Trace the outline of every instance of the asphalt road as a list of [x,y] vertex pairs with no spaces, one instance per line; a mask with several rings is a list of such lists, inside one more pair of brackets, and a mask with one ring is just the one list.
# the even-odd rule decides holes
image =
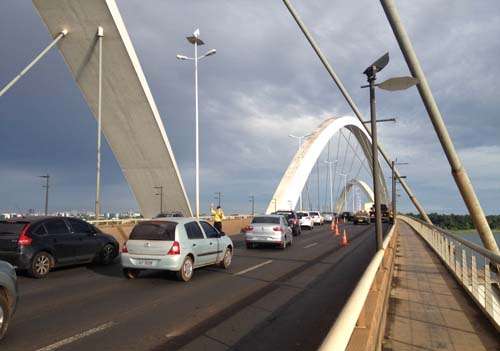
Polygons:
[[50,273],[47,279],[37,280],[25,277],[19,277],[20,303],[6,337],[0,344],[0,350],[37,350],[41,351],[60,350],[226,350],[315,350],[322,341],[375,251],[374,226],[346,226],[351,244],[343,248],[325,225],[296,237],[293,246],[283,250],[271,248],[246,249],[241,235],[231,237],[237,246],[230,270],[211,267],[199,269],[189,283],[177,282],[173,274],[162,272],[150,272],[133,281],[122,278],[120,263],[105,267],[92,265],[60,269]]

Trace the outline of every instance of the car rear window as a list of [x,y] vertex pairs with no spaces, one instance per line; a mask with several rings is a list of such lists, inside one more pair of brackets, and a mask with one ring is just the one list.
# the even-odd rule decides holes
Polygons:
[[257,223],[262,224],[279,224],[280,222],[280,221],[279,217],[254,217],[254,218],[252,221],[253,224]]
[[130,235],[129,240],[147,240],[170,241],[175,241],[175,229],[178,223],[174,222],[159,221],[157,222],[148,222],[137,224],[133,229]]
[[298,218],[308,217],[307,216],[309,215],[306,213],[297,213]]
[[291,212],[276,212],[276,214],[281,215],[283,215],[287,220],[293,218],[294,218],[293,213]]
[[25,225],[29,223],[25,222],[16,222],[0,221],[0,236],[17,235],[19,235]]
[[312,211],[309,213],[313,216],[319,216],[319,213],[317,212]]

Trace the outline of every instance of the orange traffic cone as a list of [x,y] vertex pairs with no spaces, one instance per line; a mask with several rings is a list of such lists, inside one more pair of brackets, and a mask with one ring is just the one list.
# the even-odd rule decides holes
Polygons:
[[348,245],[349,244],[347,236],[346,230],[344,229],[342,237],[341,236],[340,246],[344,247]]
[[335,226],[335,236],[339,236],[340,235],[339,231],[339,227],[337,223]]
[[335,231],[336,224],[334,220],[333,222],[332,220],[330,228],[332,233],[336,232]]

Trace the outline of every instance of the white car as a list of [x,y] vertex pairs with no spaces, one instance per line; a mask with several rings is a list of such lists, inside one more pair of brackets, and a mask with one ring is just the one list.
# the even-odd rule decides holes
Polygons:
[[122,250],[121,260],[124,275],[130,279],[134,279],[145,269],[176,271],[179,280],[188,281],[192,278],[195,268],[217,264],[224,268],[228,268],[231,263],[234,246],[231,239],[204,220],[199,221],[194,218],[171,217],[162,218],[141,222],[134,227]]
[[331,223],[333,221],[334,217],[333,213],[327,212],[323,212],[325,213],[322,213],[323,218],[324,216],[324,221],[328,223]]
[[253,248],[255,244],[268,244],[279,245],[279,248],[286,249],[287,245],[292,245],[293,241],[293,232],[285,216],[281,215],[264,215],[254,217],[251,224],[244,229],[246,246],[249,249]]
[[320,213],[319,211],[309,211],[309,216],[312,218],[315,225],[323,225],[324,223],[324,218]]
[[300,226],[302,227],[311,230],[314,228],[314,222],[312,218],[311,216],[310,218],[309,212],[299,211],[297,213],[298,218],[299,216]]

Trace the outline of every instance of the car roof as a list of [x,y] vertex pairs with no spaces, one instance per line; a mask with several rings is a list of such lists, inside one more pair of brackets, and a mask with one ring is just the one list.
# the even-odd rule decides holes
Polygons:
[[254,217],[254,218],[261,217],[268,217],[277,218],[284,217],[280,214],[267,214],[265,215],[259,215]]
[[78,219],[80,218],[72,217],[52,216],[27,216],[25,217],[18,217],[7,219],[1,219],[0,221],[5,222],[15,222],[32,223],[48,219],[55,219],[74,218]]
[[[155,218],[142,221],[138,222],[138,224],[150,222],[163,222],[161,221],[168,222],[174,222],[180,224],[184,224],[192,222],[197,220],[195,217],[161,217],[159,218]],[[206,221],[206,220],[202,218],[198,219],[201,221]]]

